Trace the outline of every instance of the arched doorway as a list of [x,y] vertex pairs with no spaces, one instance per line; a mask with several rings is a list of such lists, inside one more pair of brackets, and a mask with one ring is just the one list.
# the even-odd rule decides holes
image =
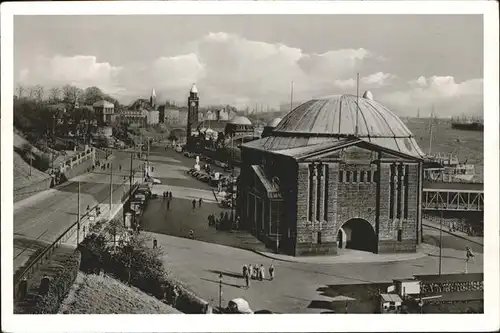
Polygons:
[[356,218],[346,221],[339,230],[337,235],[338,247],[341,248],[353,249],[377,253],[377,242],[376,235],[372,227],[369,222],[363,219]]

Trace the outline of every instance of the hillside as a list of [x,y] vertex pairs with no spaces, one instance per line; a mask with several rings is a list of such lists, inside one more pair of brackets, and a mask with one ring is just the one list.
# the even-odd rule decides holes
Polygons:
[[52,178],[47,174],[38,170],[34,167],[31,168],[31,177],[30,174],[30,167],[28,163],[24,161],[22,157],[18,153],[14,151],[13,154],[14,181],[14,190],[19,190],[17,189],[23,188],[35,183],[39,183],[47,179]]
[[146,294],[134,287],[128,286],[119,281],[107,276],[89,275],[79,272],[75,282],[72,287],[68,295],[61,305],[59,310],[59,314],[179,314],[179,311],[153,297]]

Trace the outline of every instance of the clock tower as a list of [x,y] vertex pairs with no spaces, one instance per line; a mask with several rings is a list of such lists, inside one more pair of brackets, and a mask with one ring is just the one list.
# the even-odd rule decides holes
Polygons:
[[190,147],[191,145],[191,132],[194,126],[198,121],[198,112],[199,102],[198,91],[195,83],[193,83],[188,100],[188,106],[187,129],[187,146]]

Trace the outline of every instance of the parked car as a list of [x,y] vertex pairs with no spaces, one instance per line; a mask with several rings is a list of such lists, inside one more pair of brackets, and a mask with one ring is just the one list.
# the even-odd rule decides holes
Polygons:
[[251,309],[248,302],[242,298],[237,298],[228,302],[227,308],[226,308],[224,312],[226,313],[239,314],[252,314],[254,313]]

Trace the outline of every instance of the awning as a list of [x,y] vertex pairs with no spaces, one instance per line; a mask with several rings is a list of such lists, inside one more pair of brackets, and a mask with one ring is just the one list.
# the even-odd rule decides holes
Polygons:
[[255,173],[259,179],[261,183],[266,190],[267,194],[270,199],[281,199],[282,197],[277,184],[275,184],[268,179],[265,174],[261,167],[258,165],[252,165],[252,167]]

